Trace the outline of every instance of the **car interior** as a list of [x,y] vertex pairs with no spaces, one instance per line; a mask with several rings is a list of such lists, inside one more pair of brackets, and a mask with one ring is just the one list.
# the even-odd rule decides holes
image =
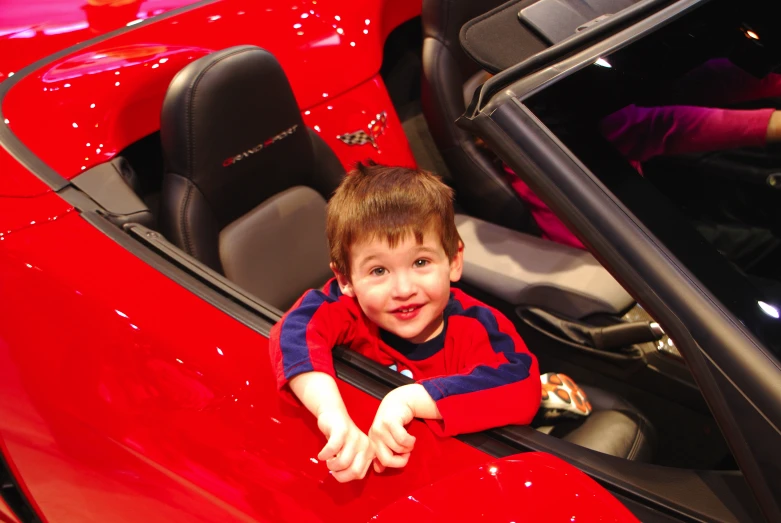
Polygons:
[[[590,252],[543,240],[526,206],[505,181],[496,159],[455,123],[479,85],[505,61],[530,59],[553,44],[535,29],[518,21],[518,11],[534,4],[534,0],[499,2],[424,0],[422,17],[403,24],[389,36],[381,73],[420,167],[437,173],[456,190],[457,227],[466,247],[464,273],[459,287],[509,316],[540,363],[541,372],[564,372],[586,389],[595,411],[583,421],[534,427],[548,437],[628,460],[673,467],[712,470],[733,470],[738,467],[673,341]],[[105,209],[111,221],[129,231],[153,232],[208,269],[208,273],[257,300],[278,317],[308,288],[320,287],[330,276],[324,230],[326,201],[345,172],[329,146],[305,126],[287,79],[273,55],[257,47],[243,46],[218,51],[187,65],[172,81],[163,105],[160,132],[133,143],[112,160],[82,173],[72,181]],[[491,68],[479,64],[461,47],[465,28],[485,32],[479,23],[490,19],[523,36]],[[262,154],[245,155],[227,170],[222,168],[224,145],[241,136],[241,143],[261,143],[282,129],[294,129],[285,139],[269,144]],[[361,363],[368,373],[386,378],[388,370]]]

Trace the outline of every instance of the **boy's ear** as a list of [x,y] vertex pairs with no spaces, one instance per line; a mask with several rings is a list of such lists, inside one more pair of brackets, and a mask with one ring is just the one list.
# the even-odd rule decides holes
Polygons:
[[461,279],[463,268],[464,244],[460,239],[458,245],[458,249],[456,254],[453,259],[450,263],[450,281],[455,282]]
[[351,284],[348,278],[337,270],[335,265],[332,261],[329,265],[335,276],[338,284],[342,293],[350,297],[355,297],[355,295]]

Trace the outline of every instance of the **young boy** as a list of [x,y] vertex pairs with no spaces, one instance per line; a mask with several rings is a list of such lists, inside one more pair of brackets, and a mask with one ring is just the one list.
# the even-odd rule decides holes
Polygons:
[[[287,385],[317,419],[318,426],[328,440],[317,458],[324,460],[339,482],[363,478],[373,460],[377,473],[388,467],[405,467],[416,439],[403,428],[415,417],[425,419],[436,434],[444,436],[477,431],[508,424],[529,424],[540,405],[541,389],[538,364],[506,317],[449,285],[461,277],[464,247],[455,226],[451,190],[432,174],[404,168],[360,165],[337,189],[327,209],[327,235],[334,278],[321,291],[309,290],[271,331],[270,348],[280,390]],[[331,348],[341,344],[418,381],[389,392],[380,404],[368,436],[354,424],[346,410],[334,378]]]

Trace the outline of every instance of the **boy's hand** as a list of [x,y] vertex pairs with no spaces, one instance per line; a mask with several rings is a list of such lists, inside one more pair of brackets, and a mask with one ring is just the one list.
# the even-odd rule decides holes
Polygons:
[[334,378],[326,373],[312,371],[300,374],[290,379],[290,386],[293,392],[317,419],[318,427],[329,441],[318,455],[318,460],[325,461],[334,478],[340,482],[346,482],[364,477],[374,457],[374,451],[368,437],[357,427],[348,414]]
[[381,403],[369,432],[369,437],[374,447],[376,457],[374,465],[375,472],[382,472],[386,467],[401,468],[406,465],[415,442],[415,438],[406,431],[405,426],[413,420],[414,414],[413,407],[409,401],[406,386],[394,390],[387,394]]
[[317,417],[318,427],[328,440],[327,444],[323,448],[318,455],[318,460],[325,461],[334,478],[341,483],[364,478],[369,467],[374,457],[374,450],[368,436],[358,428],[345,411],[339,410],[321,412]]

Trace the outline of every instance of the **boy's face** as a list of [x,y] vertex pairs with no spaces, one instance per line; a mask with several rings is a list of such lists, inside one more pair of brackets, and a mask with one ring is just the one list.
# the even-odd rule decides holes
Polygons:
[[350,252],[350,279],[336,272],[341,291],[348,296],[355,297],[366,316],[381,328],[414,343],[420,343],[435,337],[443,329],[443,311],[449,299],[450,283],[460,279],[463,263],[463,245],[459,243],[459,250],[453,261],[449,261],[438,235],[432,230],[425,232],[422,243],[418,244],[413,234],[409,234],[392,249],[384,239],[358,242],[352,245]]

